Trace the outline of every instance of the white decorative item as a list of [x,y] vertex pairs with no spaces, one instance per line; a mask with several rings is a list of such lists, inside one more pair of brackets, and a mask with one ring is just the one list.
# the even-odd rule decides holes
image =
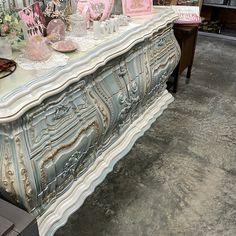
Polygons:
[[7,37],[0,37],[0,56],[1,58],[12,59],[12,50],[11,45]]
[[28,59],[22,54],[17,57],[16,61],[20,67],[26,70],[35,70],[50,69],[62,66],[64,66],[67,64],[69,57],[63,54],[55,52],[53,52],[49,59],[48,59],[44,61],[33,61],[29,59]]
[[66,39],[71,40],[77,44],[79,48],[79,51],[84,52],[86,52],[93,49],[96,50],[96,46],[101,45],[105,42],[110,39],[110,40],[114,38],[113,37],[119,37],[119,34],[122,34],[128,31],[132,31],[132,29],[134,29],[139,25],[132,23],[125,27],[121,27],[118,32],[116,36],[113,35],[115,34],[110,34],[108,33],[109,31],[108,25],[106,21],[104,21],[99,24],[102,36],[100,34],[100,39],[95,38],[94,36],[94,32],[92,31],[88,31],[88,34],[84,37],[79,37],[67,36]]
[[98,40],[94,39],[94,34],[91,34],[91,35],[84,37],[75,37],[69,36],[65,39],[71,40],[77,44],[79,48],[79,49],[81,52],[85,52],[91,49],[95,48],[98,42]]
[[110,20],[106,20],[105,23],[105,27],[107,34],[112,34],[113,32],[113,28]]
[[123,15],[113,15],[114,18],[118,19],[119,25],[120,26],[127,26],[129,23],[129,18],[127,16]]
[[115,19],[110,19],[108,20],[110,29],[110,33],[112,33],[116,32],[115,25]]
[[119,31],[119,22],[118,18],[112,18],[102,22],[98,21],[94,21],[93,24],[94,38],[97,39],[102,39],[110,34],[112,34]]
[[94,38],[97,39],[102,39],[103,37],[101,26],[101,23],[98,21],[93,21],[93,26]]
[[71,26],[72,29],[70,35],[76,37],[81,37],[86,36],[87,32],[87,22],[85,17],[78,11],[74,14],[70,16]]
[[114,32],[118,32],[119,28],[119,22],[117,18],[115,18],[110,20],[114,21],[113,22],[113,30]]
[[109,33],[108,26],[107,28],[107,23],[103,21],[102,23],[101,21],[100,28],[101,26],[101,31],[104,37],[107,37]]

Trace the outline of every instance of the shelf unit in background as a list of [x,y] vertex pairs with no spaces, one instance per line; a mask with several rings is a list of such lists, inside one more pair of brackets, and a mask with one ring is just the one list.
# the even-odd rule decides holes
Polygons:
[[209,3],[204,3],[203,6],[206,6],[219,8],[232,9],[236,9],[236,6],[226,5],[213,4]]
[[210,32],[200,31],[200,35],[201,34],[223,38],[234,40],[236,40],[236,2],[235,0],[227,1],[222,1],[220,2],[223,4],[215,4],[218,2],[218,3],[221,1],[214,1],[204,1],[202,6],[201,13],[201,17],[206,20],[209,21],[219,21],[220,23],[221,29],[218,33],[214,33]]

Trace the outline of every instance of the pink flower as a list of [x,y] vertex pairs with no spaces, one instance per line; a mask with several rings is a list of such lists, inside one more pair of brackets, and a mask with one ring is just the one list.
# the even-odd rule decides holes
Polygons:
[[10,30],[8,25],[6,24],[2,24],[1,27],[1,31],[4,33],[8,33],[9,31]]

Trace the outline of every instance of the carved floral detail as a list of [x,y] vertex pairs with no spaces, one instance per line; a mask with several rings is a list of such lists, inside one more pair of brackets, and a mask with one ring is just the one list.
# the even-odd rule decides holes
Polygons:
[[2,174],[1,172],[3,186],[4,190],[14,201],[19,202],[19,200],[16,193],[15,186],[15,175],[14,168],[11,157],[10,150],[10,146],[8,141],[6,139],[5,141],[5,152],[3,156],[3,159],[1,169]]
[[58,120],[64,118],[69,112],[71,108],[70,106],[60,105],[56,108],[56,110],[54,114],[53,120]]
[[64,178],[70,176],[70,175],[74,175],[76,168],[77,165],[81,155],[81,152],[80,151],[76,151],[69,159],[66,163],[64,167],[63,176]]
[[26,167],[24,161],[24,156],[21,149],[21,142],[19,137],[18,137],[15,139],[16,143],[16,147],[17,157],[19,157],[19,167],[20,171],[21,179],[23,182],[24,189],[26,200],[29,203],[27,204],[31,204],[33,192],[30,183],[28,173],[26,169]]
[[140,99],[140,97],[138,93],[138,84],[136,81],[132,81],[130,85],[128,84],[127,83],[125,79],[126,75],[127,77],[129,76],[128,71],[124,62],[122,62],[122,63],[120,66],[120,71],[118,74],[119,78],[123,80],[126,86],[127,95],[122,92],[119,94],[118,99],[120,105],[123,105],[123,109],[120,111],[119,118],[119,123],[122,124],[128,115],[131,110],[133,105],[137,103]]

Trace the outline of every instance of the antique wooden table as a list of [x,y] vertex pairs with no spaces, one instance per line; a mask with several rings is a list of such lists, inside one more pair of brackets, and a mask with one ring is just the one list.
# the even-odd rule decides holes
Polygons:
[[118,33],[101,41],[94,47],[85,52],[71,53],[68,65],[46,70],[24,70],[18,67],[17,71],[10,76],[0,81],[0,194],[16,205],[25,209],[38,219],[39,230],[41,235],[53,235],[57,229],[65,223],[70,215],[82,205],[85,199],[112,169],[115,163],[128,153],[137,138],[145,132],[173,99],[166,89],[166,81],[178,63],[180,56],[180,49],[172,31],[173,22],[176,18],[175,13],[169,8],[155,8],[152,15],[142,17],[132,18],[129,26]]

